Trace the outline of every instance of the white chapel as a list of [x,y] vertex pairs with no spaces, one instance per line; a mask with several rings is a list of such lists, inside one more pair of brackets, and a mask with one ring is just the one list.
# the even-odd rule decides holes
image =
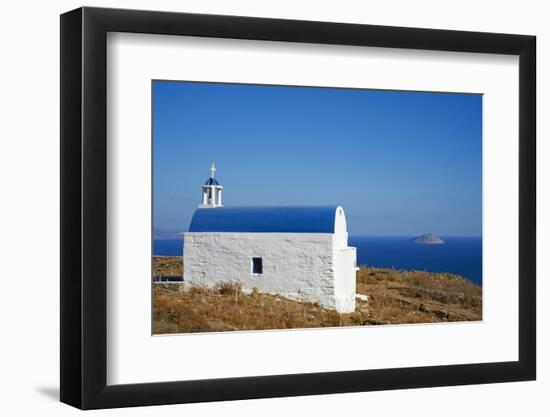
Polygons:
[[356,248],[348,246],[348,236],[345,214],[342,206],[311,206],[223,207],[222,202],[222,186],[215,177],[216,167],[212,164],[210,177],[202,187],[201,201],[193,216],[188,232],[184,232],[184,281],[190,285],[213,286],[221,282],[240,283],[244,292],[256,288],[261,292],[279,295],[291,299],[314,302],[342,313],[355,311],[356,268]]

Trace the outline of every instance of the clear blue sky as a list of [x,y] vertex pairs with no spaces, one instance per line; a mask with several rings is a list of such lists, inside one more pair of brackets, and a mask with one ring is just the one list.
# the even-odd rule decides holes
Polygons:
[[190,219],[200,200],[201,186],[209,176],[209,166],[214,161],[218,169],[216,176],[224,187],[224,206],[271,205],[319,205],[340,204],[345,208],[350,235],[409,236],[430,232],[444,236],[481,236],[482,206],[482,95],[295,87],[153,81],[153,218],[156,237],[170,237],[188,229]]

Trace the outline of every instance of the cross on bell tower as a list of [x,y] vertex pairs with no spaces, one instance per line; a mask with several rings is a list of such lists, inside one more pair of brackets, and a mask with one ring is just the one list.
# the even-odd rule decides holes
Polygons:
[[213,162],[210,168],[210,177],[205,183],[202,187],[202,191],[201,204],[199,204],[199,208],[209,208],[222,207],[222,191],[223,187],[219,183],[215,177],[216,168]]

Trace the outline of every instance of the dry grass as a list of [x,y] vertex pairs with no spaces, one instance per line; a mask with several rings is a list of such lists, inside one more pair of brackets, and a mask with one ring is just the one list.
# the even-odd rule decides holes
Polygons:
[[[367,303],[362,303],[353,314],[339,314],[334,311],[320,307],[317,303],[299,302],[272,295],[264,294],[254,291],[249,294],[243,293],[238,285],[224,284],[211,289],[195,287],[187,291],[176,291],[169,289],[171,284],[155,285],[154,292],[153,330],[155,334],[244,330],[282,329],[301,328],[332,327],[364,324],[368,314]],[[172,284],[173,289],[178,287]]]
[[[357,274],[357,293],[368,295],[369,302],[357,300],[355,313],[340,314],[333,310],[323,308],[319,304],[289,300],[279,296],[264,294],[254,291],[246,295],[237,285],[226,283],[213,288],[193,288],[183,291],[181,284],[164,283],[155,285],[153,296],[153,321],[155,334],[224,331],[330,327],[377,324],[428,323],[447,321],[481,320],[481,288],[460,276],[444,273],[429,273],[421,271],[399,271],[391,269],[361,268]],[[161,275],[177,275],[183,273],[182,257],[155,257],[155,270]]]
[[361,268],[357,274],[357,293],[369,295],[369,304],[372,319],[379,322],[390,324],[482,320],[482,288],[459,276],[447,273],[432,273],[421,271],[400,271],[392,269],[370,268]]
[[183,276],[183,260],[181,256],[154,256],[154,276]]

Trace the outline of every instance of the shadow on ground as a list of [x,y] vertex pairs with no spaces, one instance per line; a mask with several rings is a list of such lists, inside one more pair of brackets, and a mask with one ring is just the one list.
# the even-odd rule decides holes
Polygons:
[[48,387],[38,387],[37,386],[36,391],[46,397],[54,401],[59,401],[60,392],[59,387],[55,386],[50,386]]

